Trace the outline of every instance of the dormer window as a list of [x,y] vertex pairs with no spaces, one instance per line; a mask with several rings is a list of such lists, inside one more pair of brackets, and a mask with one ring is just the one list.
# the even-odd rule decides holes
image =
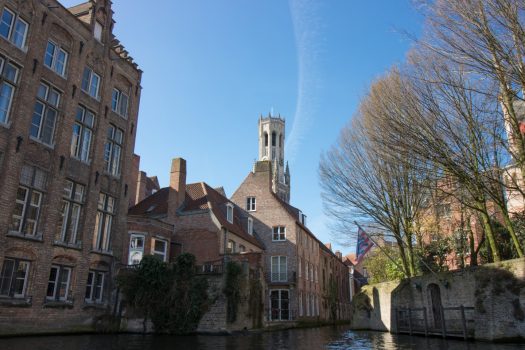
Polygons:
[[102,38],[103,26],[100,22],[96,21],[95,20],[94,31],[94,36],[97,41],[102,42]]
[[227,205],[227,220],[229,223],[233,223],[233,205],[229,203]]
[[248,223],[247,230],[250,235],[253,235],[253,220],[252,218],[248,218]]

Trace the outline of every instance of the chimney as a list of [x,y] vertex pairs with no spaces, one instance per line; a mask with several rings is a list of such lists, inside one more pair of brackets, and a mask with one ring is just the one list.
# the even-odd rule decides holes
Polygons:
[[335,254],[338,258],[338,259],[342,261],[342,253],[338,250],[336,250]]
[[182,158],[177,158],[172,160],[172,163],[170,177],[170,184],[168,206],[168,217],[173,219],[176,215],[176,211],[183,203],[185,198],[186,188],[186,161]]

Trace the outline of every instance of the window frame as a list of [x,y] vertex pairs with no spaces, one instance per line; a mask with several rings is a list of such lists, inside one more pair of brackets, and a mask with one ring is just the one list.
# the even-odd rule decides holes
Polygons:
[[248,197],[247,196],[247,200],[246,205],[247,211],[256,211],[256,197],[252,196]]
[[[0,16],[0,27],[3,23],[4,11],[9,12],[12,16],[12,21],[9,25],[9,29],[7,35],[7,37],[1,34],[0,33],[0,37],[2,37],[8,41],[16,47],[25,52],[27,48],[26,43],[30,26],[29,22],[25,20],[16,12],[12,10],[6,6],[2,9],[2,13]],[[25,25],[25,29],[22,37],[22,41],[19,46],[15,40],[16,28],[19,20],[21,22]]]
[[[90,157],[91,149],[96,121],[96,114],[89,109],[79,104],[76,111],[75,120],[73,127],[70,151],[70,156],[84,163],[89,164],[91,160]],[[86,120],[86,115],[91,115],[92,121],[90,126]],[[89,140],[86,146],[86,131],[89,136]],[[78,130],[78,135],[74,132],[76,127]]]
[[113,219],[116,214],[117,199],[103,192],[99,192],[99,197],[97,207],[97,214],[95,224],[95,229],[92,244],[92,249],[95,251],[111,253],[111,234]]
[[[286,226],[273,226],[272,229],[272,242],[279,242],[286,241]],[[276,231],[277,228],[277,233]]]
[[[281,255],[277,256],[271,256],[271,262],[270,260],[271,270],[271,282],[287,282],[288,280],[288,276],[287,272],[288,268],[288,261],[287,256],[284,256]],[[274,272],[274,259],[278,260],[277,261],[277,271]],[[284,273],[281,269],[282,265],[283,265],[282,261],[284,258]],[[278,278],[274,278],[274,273],[276,277]]]
[[[85,66],[82,74],[81,87],[81,91],[82,91],[91,97],[97,100],[97,101],[100,100],[100,87],[102,79],[100,75],[96,73],[93,69],[87,66]],[[96,87],[95,95],[92,94],[93,80],[94,75],[95,76],[96,76],[98,80]],[[88,72],[87,83],[87,88],[84,83],[86,79],[86,72]]]
[[[0,125],[9,125],[10,119],[11,110],[13,106],[13,102],[18,86],[18,80],[20,73],[21,68],[11,60],[4,56],[0,56],[0,92],[2,91],[4,86],[6,86],[11,89],[9,99],[5,111],[5,120],[0,119]],[[12,80],[5,75],[7,75],[6,68],[9,66],[14,69],[15,75],[14,80]]]
[[232,204],[230,203],[227,204],[226,218],[228,222],[233,224],[234,212],[234,208]]
[[253,227],[253,220],[250,216],[247,221],[247,230],[248,234],[253,235],[254,232]]
[[[154,236],[151,240],[151,253],[152,255],[162,257],[163,262],[167,262],[168,248],[169,241],[166,239],[155,237]],[[158,242],[163,242],[164,244],[164,251],[158,251],[155,246],[155,244],[158,240]]]
[[[108,128],[107,136],[106,141],[104,147],[104,171],[109,174],[113,176],[119,177],[121,173],[121,164],[124,139],[125,134],[123,130],[112,124],[110,124]],[[120,133],[120,140],[117,138]]]
[[[61,219],[57,228],[57,233],[59,230],[59,242],[66,244],[70,244],[75,245],[79,242],[78,238],[80,230],[79,229],[82,216],[82,211],[85,199],[86,190],[86,186],[68,179],[66,179],[66,185],[64,188],[63,197],[62,197],[64,206]],[[72,208],[78,208],[78,213],[74,223],[72,222],[74,209]],[[71,236],[67,239],[69,229],[72,224]],[[71,189],[68,196],[67,193],[68,184],[71,184]],[[77,193],[80,193],[80,198],[77,198]],[[80,192],[76,191],[80,188]]]
[[[127,120],[129,113],[130,98],[129,94],[124,93],[123,91],[115,87],[114,86],[112,93],[111,107],[112,111],[119,115],[121,117]],[[125,96],[127,100],[126,101],[125,108],[123,112],[122,110],[123,96]],[[116,101],[115,98],[115,92],[116,94]],[[113,104],[116,103],[116,105]]]
[[[40,217],[47,179],[47,173],[35,166],[24,164],[22,167],[19,183],[17,190],[17,196],[15,199],[15,205],[11,217],[10,232],[14,232],[26,236],[35,237],[39,237],[38,230]],[[26,232],[27,223],[32,221],[34,226],[32,232]],[[21,189],[26,191],[23,200],[18,199],[18,191]],[[34,218],[29,218],[28,208],[32,207],[37,209],[31,209],[34,214]],[[33,194],[37,194],[39,198],[37,204],[33,205]],[[17,204],[23,206],[20,215],[16,214]],[[14,227],[15,219],[19,220],[18,227]],[[37,184],[37,180],[42,182]],[[26,170],[27,174],[23,174]]]
[[[106,271],[94,270],[89,269],[88,274],[88,278],[86,282],[86,289],[85,293],[84,298],[85,303],[92,304],[104,304],[104,288],[106,283],[107,273]],[[101,275],[102,276],[100,286],[97,282],[97,277]],[[96,295],[97,288],[100,288],[99,297],[95,299]],[[90,276],[91,278],[91,284],[90,281]]]
[[[0,296],[4,297],[15,298],[24,298],[26,295],[28,285],[30,266],[31,268],[31,263],[29,260],[6,257],[2,263],[2,268],[0,271]],[[19,269],[20,264],[25,264],[24,280],[22,285],[22,289],[21,293],[16,293],[17,281],[20,278],[17,276]],[[13,261],[13,266],[9,277],[3,274],[6,273],[6,261]],[[2,294],[3,285],[6,281],[9,283],[8,288],[7,294]]]
[[[128,265],[132,266],[140,264],[144,256],[145,249],[146,235],[141,233],[131,233],[130,236],[128,247],[129,247],[128,252]],[[140,249],[136,247],[132,247],[132,243],[134,239],[142,239],[142,246]],[[139,262],[135,264],[133,263],[132,256],[133,255],[139,252],[141,253]]]
[[[59,117],[59,109],[63,93],[52,85],[44,81],[40,81],[36,95],[36,99],[31,120],[30,132],[29,133],[31,139],[54,148],[54,144],[56,128]],[[49,136],[49,140],[44,139],[46,130],[49,126],[49,113],[50,111],[54,112],[54,118]],[[52,93],[56,94],[57,99],[55,105],[49,100]],[[42,87],[46,89],[44,97],[40,96],[40,90]],[[41,112],[39,115],[37,108],[40,104],[41,108]],[[40,121],[36,122],[37,117],[39,117]],[[36,135],[32,134],[36,131]]]
[[[270,289],[269,294],[269,313],[270,311],[269,319],[272,321],[287,321],[291,320],[290,305],[290,289]],[[277,291],[278,297],[277,299],[279,304],[277,309],[279,317],[274,319],[273,315],[274,309],[272,303],[272,293]],[[288,309],[283,309],[283,300],[287,300],[288,305]],[[287,292],[287,299],[283,299],[283,292]],[[283,318],[283,310],[286,310],[286,317]]]
[[[72,274],[73,267],[55,264],[51,264],[50,275],[48,281],[45,300],[49,301],[53,301],[66,302],[70,301],[69,297],[70,293]],[[60,296],[64,282],[62,281],[64,272],[67,272],[67,279],[65,285],[65,293],[64,297]],[[57,271],[55,278],[52,282],[51,275],[53,269],[56,269]],[[51,282],[53,286],[53,295],[49,297],[49,289]]]
[[[61,77],[66,78],[67,67],[69,60],[69,53],[61,46],[49,38],[45,50],[43,63],[45,67],[49,68],[51,70]],[[46,61],[48,55],[48,51],[49,45],[53,45],[54,49],[53,54],[51,58],[51,63],[48,65]],[[64,60],[61,72],[58,68],[59,59],[59,53],[64,53]]]

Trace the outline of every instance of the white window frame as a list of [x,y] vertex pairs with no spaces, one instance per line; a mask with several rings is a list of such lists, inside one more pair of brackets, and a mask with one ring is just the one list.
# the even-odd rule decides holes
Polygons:
[[234,215],[233,213],[234,209],[233,205],[230,203],[228,203],[227,206],[227,220],[229,223],[233,223],[233,219]]
[[[291,306],[291,299],[290,290],[288,289],[270,289],[269,298],[270,296],[269,307],[270,305],[269,310],[270,315],[269,316],[269,320],[274,321],[288,321],[292,319],[290,304]],[[272,301],[271,297],[273,291],[277,291],[279,296],[278,301],[279,299],[279,306],[277,310],[279,311],[279,317],[275,319],[272,316]],[[288,296],[288,310],[287,308],[288,313],[288,317],[285,319],[282,318],[282,292],[287,292]]]
[[112,124],[110,124],[104,149],[104,170],[108,173],[116,177],[120,176],[122,152],[123,145],[124,141],[124,131]]
[[253,220],[250,216],[248,219],[247,228],[248,234],[253,235]]
[[71,156],[87,164],[90,164],[90,153],[94,132],[96,117],[95,113],[83,106],[79,105],[76,112],[73,128],[70,152]]
[[117,204],[117,200],[113,197],[101,192],[100,191],[99,196],[95,226],[95,232],[93,236],[93,250],[97,251],[110,252],[111,244],[111,235],[112,223],[115,212],[115,208]]
[[[3,19],[4,10],[8,12],[13,16],[13,21],[9,25],[9,29],[6,37],[0,34],[0,36],[4,38],[10,42],[15,46],[24,51],[26,50],[26,46],[25,46],[29,29],[29,23],[21,18],[17,13],[11,10],[6,7],[4,7],[1,14],[0,18],[0,22],[4,24]],[[15,41],[16,28],[19,21],[25,25],[25,30],[22,37],[22,41],[19,46]]]
[[98,21],[95,21],[94,26],[93,36],[97,41],[102,42],[102,38],[103,28],[104,28],[103,24]]
[[[102,304],[104,301],[104,289],[107,276],[107,272],[95,270],[89,270],[88,275],[88,279],[86,283],[85,302],[90,303]],[[95,298],[96,291],[98,287],[100,289],[99,296]],[[91,276],[91,284],[89,282]],[[100,284],[96,283],[100,280]]]
[[[38,88],[37,97],[33,111],[30,130],[30,138],[39,142],[53,147],[57,122],[59,117],[59,113],[58,109],[61,101],[62,92],[46,82],[41,81]],[[56,98],[56,101],[51,100],[52,96]],[[53,119],[52,123],[48,120],[52,117]],[[50,131],[50,133],[46,135],[46,131]]]
[[247,197],[247,201],[246,203],[247,207],[247,211],[256,211],[256,197],[252,196],[251,197]]
[[[54,280],[48,279],[47,289],[49,289],[50,284],[53,283],[53,296],[48,296],[46,291],[46,300],[53,301],[53,300],[60,301],[68,301],[69,294],[70,290],[71,277],[72,273],[72,268],[67,266],[57,265],[52,265],[50,270],[56,269],[57,271],[56,275]],[[65,282],[65,296],[60,296],[60,290],[62,290],[64,283],[62,280],[63,278],[63,273],[66,273],[67,279]]]
[[[94,72],[91,68],[86,66],[84,69],[82,77],[81,86],[81,90],[90,96],[98,100],[100,99],[100,94],[101,76]],[[98,80],[98,81],[95,87],[95,91],[92,91],[93,85],[93,79],[95,76]],[[88,74],[87,81],[86,80],[86,73]],[[87,87],[85,86],[85,82],[87,82]]]
[[[168,241],[169,240],[154,237],[151,241],[151,254],[153,255],[162,257],[162,259],[165,263],[167,261]],[[158,242],[163,242],[164,244],[164,250],[162,251],[156,250],[155,244],[158,240]]]
[[[44,65],[60,76],[65,78],[66,73],[69,55],[67,51],[63,49],[60,45],[55,42],[49,39],[44,55]],[[47,58],[49,54],[48,49],[51,44],[54,48],[53,53],[51,57],[51,61],[48,65]],[[61,52],[64,56],[64,60],[63,63],[62,70],[60,70],[59,65],[59,55]]]
[[[17,65],[13,64],[10,60],[4,57],[0,56],[0,92],[4,95],[4,88],[8,88],[9,92],[8,96],[2,96],[8,99],[5,109],[0,116],[0,124],[9,125],[10,118],[10,114],[13,102],[14,97],[17,87],[18,78],[20,74],[20,69]],[[9,72],[14,73],[14,77],[12,78],[9,77]]]
[[228,239],[227,244],[226,251],[228,254],[232,254],[236,253],[236,242],[234,240],[230,239]]
[[[79,230],[78,231],[81,216],[85,193],[85,186],[81,184],[68,180],[66,180],[66,185],[64,188],[62,216],[58,227],[60,228],[59,237],[60,242],[72,244],[76,244]],[[71,234],[68,240],[67,234],[71,227]],[[74,215],[75,210],[77,213],[76,219]]]
[[[144,256],[146,239],[145,234],[137,233],[132,233],[130,236],[129,242],[128,247],[129,245],[128,256],[128,265],[136,265],[139,264]],[[138,239],[142,239],[142,246],[141,248],[135,247],[132,246],[133,242]],[[136,253],[140,253],[140,260],[135,264],[133,258]]]
[[[287,262],[287,256],[271,256],[271,282],[287,282],[288,280],[287,271],[288,267]],[[274,271],[274,261],[277,261],[276,268],[277,266],[277,271]],[[283,272],[281,268],[282,264],[282,260],[284,260],[284,270]]]
[[[125,119],[127,119],[128,115],[130,100],[130,96],[119,89],[117,88],[113,88],[112,95],[112,100],[111,105],[112,111],[113,111]],[[124,101],[123,96],[125,96],[125,100]]]
[[274,226],[272,229],[272,240],[273,242],[286,241],[286,227],[284,226]]
[[[25,260],[13,258],[5,258],[2,265],[2,269],[0,271],[0,295],[5,297],[20,298],[24,298],[27,288],[30,265],[30,262]],[[19,279],[18,274],[20,266],[24,266],[24,274],[21,293],[16,293],[15,288],[17,284],[17,280],[21,280]],[[11,270],[8,276],[6,261],[11,261],[13,265]],[[7,289],[7,293],[2,294],[3,289]],[[4,285],[4,283],[8,283],[8,285]]]

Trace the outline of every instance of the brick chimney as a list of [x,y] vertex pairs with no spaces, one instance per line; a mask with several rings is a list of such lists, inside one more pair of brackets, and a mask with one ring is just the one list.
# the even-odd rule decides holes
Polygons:
[[186,161],[182,158],[174,158],[172,162],[170,177],[170,186],[168,204],[168,218],[175,218],[177,209],[183,204],[185,198],[186,188]]
[[342,261],[342,253],[338,250],[336,250],[335,254],[338,258],[338,259]]

